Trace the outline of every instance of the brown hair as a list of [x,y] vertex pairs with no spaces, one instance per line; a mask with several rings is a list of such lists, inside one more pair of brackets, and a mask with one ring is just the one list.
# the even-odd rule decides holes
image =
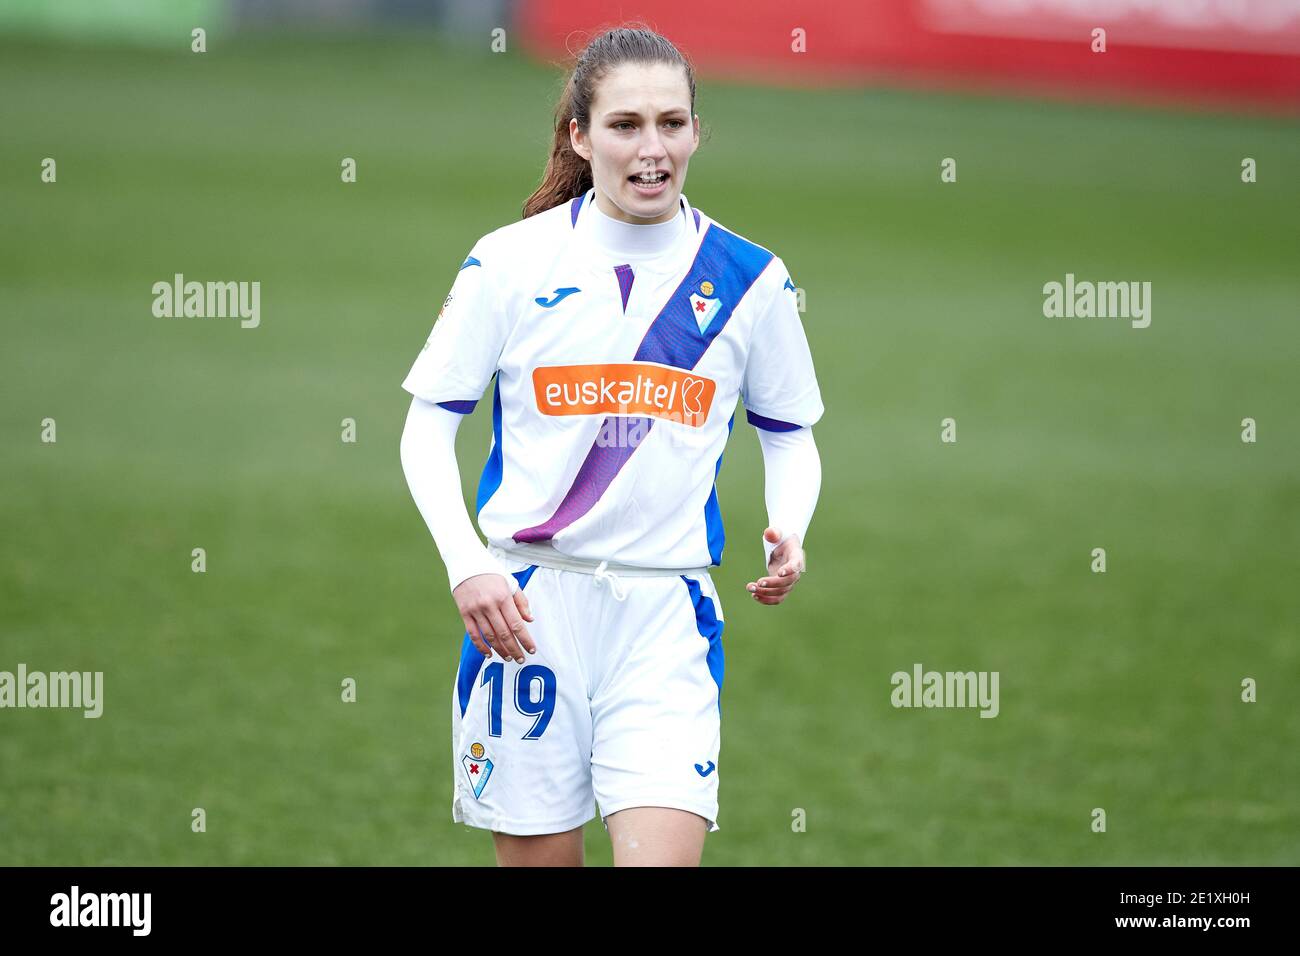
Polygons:
[[613,69],[625,63],[678,65],[683,67],[690,93],[691,115],[695,113],[696,79],[693,65],[669,40],[641,22],[607,30],[593,38],[576,58],[555,108],[555,129],[551,152],[546,164],[541,183],[523,206],[524,219],[584,194],[594,184],[590,164],[572,149],[569,131],[569,120],[574,117],[584,134],[590,131],[590,111],[597,85]]

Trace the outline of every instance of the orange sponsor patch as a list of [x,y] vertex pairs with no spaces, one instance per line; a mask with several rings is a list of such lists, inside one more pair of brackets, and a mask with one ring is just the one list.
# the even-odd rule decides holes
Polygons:
[[657,417],[699,428],[707,419],[716,388],[715,381],[686,370],[647,363],[620,363],[537,367],[532,375],[538,411],[546,415],[570,415],[597,414]]

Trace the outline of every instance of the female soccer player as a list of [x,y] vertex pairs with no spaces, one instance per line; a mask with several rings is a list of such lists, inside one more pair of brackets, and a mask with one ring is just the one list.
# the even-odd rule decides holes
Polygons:
[[[400,446],[407,483],[441,553],[465,631],[458,675],[452,690],[453,820],[493,831],[500,865],[582,865],[582,826],[599,810],[612,840],[615,865],[699,865],[706,832],[717,830],[723,613],[708,567],[721,564],[724,537],[715,484],[739,397],[762,445],[769,526],[763,536],[767,575],[746,585],[759,604],[782,604],[805,570],[804,539],[820,490],[821,468],[811,429],[824,410],[789,275],[780,257],[730,231],[690,205],[682,191],[699,135],[694,70],[669,41],[650,30],[621,28],[599,35],[581,53],[557,107],[555,140],[541,185],[525,204],[522,220],[485,235],[473,246],[403,387],[414,395]],[[476,515],[489,547],[482,545],[465,510],[454,446],[457,429],[494,377],[492,442],[477,490]]]

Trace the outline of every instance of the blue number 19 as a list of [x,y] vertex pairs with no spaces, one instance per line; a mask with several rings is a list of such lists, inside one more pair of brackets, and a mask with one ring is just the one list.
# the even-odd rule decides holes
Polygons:
[[[522,739],[539,739],[545,731],[554,713],[556,697],[557,681],[553,670],[543,665],[531,664],[521,668],[516,674],[514,702],[516,710],[523,715],[537,718]],[[489,737],[502,737],[502,704],[504,680],[504,662],[496,661],[484,668],[480,684],[489,686]],[[540,699],[533,702],[532,693],[534,681],[542,682]]]

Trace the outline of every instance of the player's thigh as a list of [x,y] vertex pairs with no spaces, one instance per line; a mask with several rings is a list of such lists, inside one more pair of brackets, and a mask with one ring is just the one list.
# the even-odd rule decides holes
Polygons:
[[583,827],[578,827],[567,832],[528,836],[518,836],[498,832],[493,834],[498,865],[504,867],[580,867],[584,862]]
[[584,669],[568,627],[568,615],[555,571],[542,567],[522,581],[536,620],[529,626],[538,650],[522,663],[483,658],[469,643],[464,648],[453,697],[454,820],[503,834],[527,837],[564,834],[594,817],[590,775],[591,721]]
[[610,814],[605,820],[611,839],[615,866],[699,866],[709,821],[695,813],[673,808],[645,806],[629,808]]
[[722,663],[720,610],[711,581],[676,577],[650,584],[638,583],[624,603],[607,616],[608,658],[603,679],[592,701],[593,730],[592,773],[593,785],[603,818],[636,806],[670,808],[700,816],[717,830]]

